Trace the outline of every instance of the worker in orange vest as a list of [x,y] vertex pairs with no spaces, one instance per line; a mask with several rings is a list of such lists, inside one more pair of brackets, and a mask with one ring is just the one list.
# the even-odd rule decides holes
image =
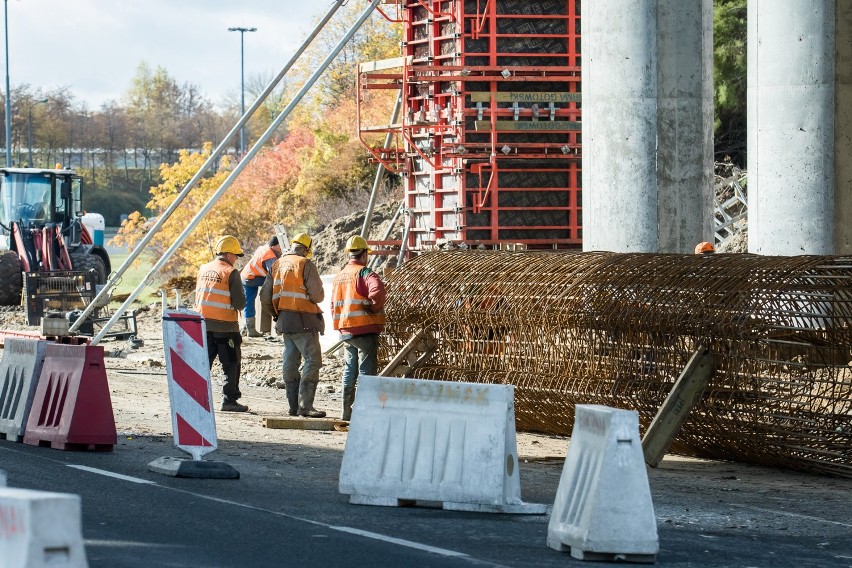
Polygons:
[[349,258],[348,263],[333,280],[331,306],[334,330],[339,330],[345,346],[343,381],[343,420],[350,421],[357,383],[358,374],[375,375],[377,371],[377,357],[379,334],[384,330],[385,318],[383,311],[386,297],[385,285],[373,270],[366,266],[369,252],[366,240],[360,236],[353,236],[348,241],[345,248]]
[[273,236],[267,243],[257,248],[249,261],[243,268],[240,273],[246,299],[246,304],[243,311],[244,319],[244,325],[241,331],[244,336],[251,337],[260,337],[264,334],[258,332],[255,325],[256,319],[255,301],[259,291],[265,281],[270,268],[275,261],[281,256],[281,249],[277,236]]
[[234,267],[237,258],[244,255],[238,240],[229,234],[217,239],[214,249],[216,256],[214,260],[200,267],[195,291],[195,309],[204,317],[206,328],[206,338],[210,368],[217,356],[225,374],[221,411],[246,412],[248,407],[237,402],[241,395],[239,384],[241,357],[241,337],[238,320],[239,313],[245,306],[245,297],[239,273]]
[[262,309],[272,315],[276,323],[276,330],[281,336],[284,344],[282,372],[290,414],[314,418],[326,417],[326,413],[313,407],[322,361],[322,351],[319,336],[325,328],[319,303],[324,300],[324,291],[321,278],[315,264],[310,260],[313,241],[307,233],[301,233],[292,238],[290,251],[274,262],[270,270],[270,275],[260,292]]

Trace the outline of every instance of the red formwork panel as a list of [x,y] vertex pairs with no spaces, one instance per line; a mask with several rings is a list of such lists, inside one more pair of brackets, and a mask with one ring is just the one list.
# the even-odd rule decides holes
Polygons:
[[530,248],[575,248],[582,243],[580,63],[580,0],[411,0],[396,4],[403,31],[403,52],[399,70],[359,74],[359,92],[365,97],[375,89],[402,89],[403,115],[392,130],[402,145],[383,152],[372,148],[375,157],[406,176],[406,206],[411,215],[408,247],[414,250],[428,248],[440,239],[487,247],[516,242]]
[[46,348],[44,361],[24,434],[24,443],[32,445],[43,445],[62,450],[82,450],[111,451],[118,440],[104,362],[104,354],[102,346],[49,344]]

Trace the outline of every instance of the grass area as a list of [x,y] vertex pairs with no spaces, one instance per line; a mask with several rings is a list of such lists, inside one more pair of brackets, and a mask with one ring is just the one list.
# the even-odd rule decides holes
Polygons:
[[[122,297],[122,295],[129,295],[139,285],[150,270],[153,265],[150,261],[145,260],[141,258],[137,258],[136,260],[122,276],[122,281],[113,289],[113,297]],[[149,285],[145,287],[135,301],[137,303],[146,304],[159,299],[157,292],[158,288],[155,281],[155,285]],[[123,252],[111,254],[110,257],[113,271],[121,267],[130,254]]]

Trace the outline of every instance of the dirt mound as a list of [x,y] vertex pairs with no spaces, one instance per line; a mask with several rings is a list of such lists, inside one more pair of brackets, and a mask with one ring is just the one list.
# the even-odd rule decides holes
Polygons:
[[[318,233],[314,235],[313,260],[321,274],[333,274],[346,264],[347,258],[344,249],[347,240],[352,236],[360,234],[364,220],[365,212],[361,211],[335,220]],[[375,207],[373,214],[371,230],[367,240],[380,240],[384,238],[391,221],[399,207],[399,201],[392,201]],[[391,240],[402,240],[404,216],[400,215],[397,219],[389,238]]]

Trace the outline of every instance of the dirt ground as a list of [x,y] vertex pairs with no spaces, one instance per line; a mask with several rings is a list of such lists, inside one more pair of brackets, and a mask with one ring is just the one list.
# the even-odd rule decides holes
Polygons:
[[[133,348],[129,342],[107,338],[102,341],[115,416],[117,431],[135,435],[171,435],[171,423],[164,357],[160,302],[152,302],[137,309],[138,338],[144,342],[142,346]],[[287,405],[281,375],[282,345],[275,336],[264,338],[243,338],[240,386],[244,396],[240,401],[250,407],[249,414],[216,413],[218,439],[296,442],[329,444],[331,448],[343,449],[346,434],[336,432],[332,435],[313,431],[271,429],[263,427],[263,417],[286,417]],[[341,391],[342,355],[324,356],[314,407],[326,411],[329,418],[340,418],[342,410],[342,395]],[[534,459],[564,459],[568,438],[552,436],[518,433],[518,455]],[[0,329],[34,331],[38,328],[27,327],[24,308],[4,308],[0,315]],[[215,402],[221,402],[221,368],[216,362],[211,372]]]
[[[138,335],[145,343],[140,348],[132,348],[128,342],[107,339],[102,342],[110,383],[118,430],[138,434],[171,435],[171,430],[159,303],[152,303],[137,313]],[[297,442],[329,444],[331,448],[343,449],[346,434],[336,432],[332,435],[311,431],[270,429],[263,427],[263,417],[286,417],[287,405],[281,374],[282,346],[276,336],[265,338],[243,338],[240,388],[244,394],[241,402],[250,406],[250,412],[244,415],[233,413],[217,413],[217,431],[220,439]],[[342,410],[342,394],[341,390],[342,354],[324,357],[314,407],[326,411],[329,418],[340,418]],[[519,455],[537,459],[564,458],[567,445],[567,438],[519,433],[518,446]],[[212,370],[214,400],[221,401],[221,370],[216,362]]]

